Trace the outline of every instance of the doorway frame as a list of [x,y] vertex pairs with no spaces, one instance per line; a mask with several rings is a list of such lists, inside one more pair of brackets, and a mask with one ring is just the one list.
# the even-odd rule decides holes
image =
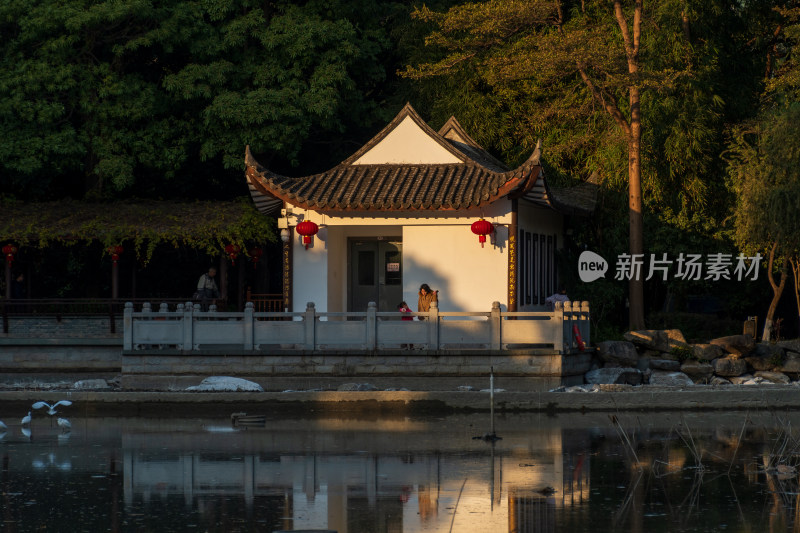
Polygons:
[[[347,286],[346,284],[345,307],[347,312],[355,312],[353,309],[353,274],[352,253],[354,241],[372,241],[377,242],[384,241],[400,243],[401,263],[401,273],[400,286],[402,295],[403,279],[403,263],[402,259],[403,253],[403,240],[402,235],[390,236],[353,236],[347,236],[346,255],[346,272]],[[380,263],[380,259],[376,258]],[[375,282],[379,283],[379,279]]]

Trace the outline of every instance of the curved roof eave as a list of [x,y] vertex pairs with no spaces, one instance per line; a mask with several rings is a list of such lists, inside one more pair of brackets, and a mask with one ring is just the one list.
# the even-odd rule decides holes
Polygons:
[[[328,202],[321,203],[275,186],[271,183],[272,179],[266,176],[282,177],[267,170],[259,172],[256,165],[247,165],[246,175],[252,198],[262,213],[269,214],[277,212],[284,203],[303,209],[322,211],[406,211],[410,212],[421,211],[456,211],[484,207],[506,197],[529,181],[529,176],[523,175],[510,176],[505,182],[500,184],[493,193],[467,196],[460,201],[435,201],[431,199],[416,201],[400,198],[390,202],[376,201],[371,204],[350,201]],[[532,176],[538,176],[539,172],[534,172]]]
[[[514,170],[499,172],[471,159],[449,143],[444,137],[430,129],[408,103],[394,121],[410,117],[428,129],[433,138],[440,139],[443,146],[466,157],[465,163],[434,165],[355,165],[349,164],[366,151],[367,146],[329,171],[304,177],[292,178],[275,173],[259,164],[247,145],[245,153],[246,175],[252,198],[261,212],[267,214],[275,213],[284,203],[304,209],[358,211],[454,211],[484,207],[505,197],[515,198],[523,196],[536,187],[542,174],[540,162],[541,152],[541,141],[528,159]],[[402,188],[386,187],[386,183],[398,183],[401,175],[415,186]],[[542,199],[552,208],[557,208],[549,200],[549,195],[545,192]],[[391,123],[382,133],[391,130]],[[380,140],[381,133],[372,140]],[[542,178],[539,189],[545,184]]]

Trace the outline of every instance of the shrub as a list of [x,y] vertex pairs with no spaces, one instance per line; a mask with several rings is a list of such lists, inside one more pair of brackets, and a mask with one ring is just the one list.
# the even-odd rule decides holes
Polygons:
[[671,355],[677,359],[678,361],[682,363],[688,360],[696,360],[698,359],[691,348],[680,346],[675,346],[670,351]]

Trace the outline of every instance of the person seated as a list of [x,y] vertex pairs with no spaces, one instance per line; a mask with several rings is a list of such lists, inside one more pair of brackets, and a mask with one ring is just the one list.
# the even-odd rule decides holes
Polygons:
[[555,308],[555,302],[565,302],[570,300],[566,293],[566,289],[564,287],[560,287],[558,291],[545,299],[545,306],[548,311],[553,311]]

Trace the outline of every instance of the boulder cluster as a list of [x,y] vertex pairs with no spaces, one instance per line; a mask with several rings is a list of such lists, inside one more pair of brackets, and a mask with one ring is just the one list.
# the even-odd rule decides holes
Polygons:
[[606,341],[598,343],[591,370],[584,376],[587,384],[624,384],[635,385],[646,384],[672,386],[700,384],[718,385],[731,384],[787,384],[798,381],[800,377],[800,339],[769,343],[763,342],[757,343],[750,334],[727,336],[713,339],[705,343],[688,344],[679,329],[630,331],[624,334],[624,341]]

